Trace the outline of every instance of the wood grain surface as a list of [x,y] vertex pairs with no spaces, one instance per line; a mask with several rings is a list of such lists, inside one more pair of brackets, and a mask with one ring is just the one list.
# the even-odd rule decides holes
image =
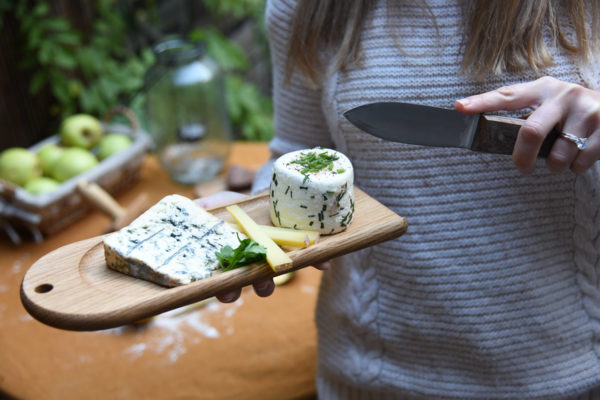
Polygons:
[[[110,270],[105,265],[102,236],[92,238],[67,245],[49,253],[34,263],[25,275],[21,287],[21,299],[28,312],[38,320],[54,327],[71,330],[97,330],[110,328],[133,322],[211,297],[221,292],[241,287],[276,275],[267,264],[261,263],[214,275],[209,278],[174,288],[166,288]],[[346,231],[333,235],[322,236],[318,243],[305,249],[288,249],[295,270],[401,236],[407,230],[407,221],[359,189],[355,189],[355,210],[354,219]],[[268,194],[248,198],[236,203],[260,224],[269,224]],[[209,211],[225,220],[233,220],[225,210],[223,206]]]

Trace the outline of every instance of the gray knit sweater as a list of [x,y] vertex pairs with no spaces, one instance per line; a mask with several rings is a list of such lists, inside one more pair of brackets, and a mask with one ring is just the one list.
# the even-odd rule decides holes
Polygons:
[[[584,175],[549,173],[541,160],[534,175],[524,176],[517,171],[510,156],[477,153],[460,149],[430,148],[386,142],[361,132],[342,117],[344,110],[374,101],[405,101],[451,108],[455,99],[536,78],[533,73],[503,74],[480,83],[460,74],[461,10],[455,1],[428,1],[436,19],[439,34],[421,8],[408,1],[387,8],[384,0],[366,19],[362,36],[363,62],[340,72],[326,74],[318,87],[313,89],[299,76],[284,84],[284,68],[288,37],[295,7],[295,0],[273,0],[268,4],[266,17],[270,36],[274,73],[275,137],[270,148],[276,154],[316,146],[334,147],[348,155],[354,164],[356,185],[410,221],[408,232],[400,238],[336,260],[332,268],[323,274],[316,316],[319,336],[318,387],[320,399],[428,398],[500,399],[569,398],[587,394],[600,384],[600,171],[597,166]],[[557,78],[595,88],[600,87],[600,75],[590,67],[577,66],[561,49],[553,48],[556,65],[544,72]],[[257,179],[258,187],[269,179]]]

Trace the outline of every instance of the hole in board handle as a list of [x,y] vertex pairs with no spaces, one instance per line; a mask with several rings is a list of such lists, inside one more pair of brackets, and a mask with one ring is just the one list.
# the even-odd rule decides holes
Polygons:
[[46,283],[38,286],[34,289],[36,293],[46,293],[50,292],[53,288],[53,285],[51,284]]

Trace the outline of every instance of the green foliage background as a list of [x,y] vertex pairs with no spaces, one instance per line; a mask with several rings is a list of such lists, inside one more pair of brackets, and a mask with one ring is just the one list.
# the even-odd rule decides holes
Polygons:
[[[151,1],[144,2],[144,12],[132,13],[126,2],[114,0],[97,0],[90,3],[94,13],[91,27],[78,27],[66,17],[54,15],[47,1],[23,0],[16,2],[0,0],[0,29],[3,15],[12,11],[20,24],[20,34],[23,57],[20,67],[33,72],[29,89],[32,95],[48,89],[55,101],[49,112],[60,118],[79,112],[87,113],[101,117],[115,104],[125,104],[144,120],[144,76],[156,59],[149,46],[137,46],[129,27],[131,18],[145,18],[146,22],[159,18],[155,3]],[[250,64],[247,53],[227,37],[226,33],[219,30],[219,21],[225,19],[237,21],[253,20],[256,27],[254,34],[257,45],[264,49],[264,58],[268,58],[263,19],[264,0],[201,0],[203,7],[208,14],[204,21],[215,21],[195,28],[188,33],[191,41],[204,43],[207,53],[215,59],[226,73],[226,92],[228,109],[232,123],[239,139],[268,141],[273,134],[271,99],[243,76]]]

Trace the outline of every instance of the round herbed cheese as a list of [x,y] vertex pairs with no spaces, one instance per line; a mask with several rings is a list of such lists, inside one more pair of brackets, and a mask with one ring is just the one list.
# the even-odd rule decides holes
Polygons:
[[322,234],[332,234],[345,230],[352,220],[354,211],[353,168],[348,158],[341,153],[334,150],[323,148],[316,148],[297,151],[285,154],[275,161],[272,178],[270,184],[270,214],[272,222],[275,226],[318,231]]

